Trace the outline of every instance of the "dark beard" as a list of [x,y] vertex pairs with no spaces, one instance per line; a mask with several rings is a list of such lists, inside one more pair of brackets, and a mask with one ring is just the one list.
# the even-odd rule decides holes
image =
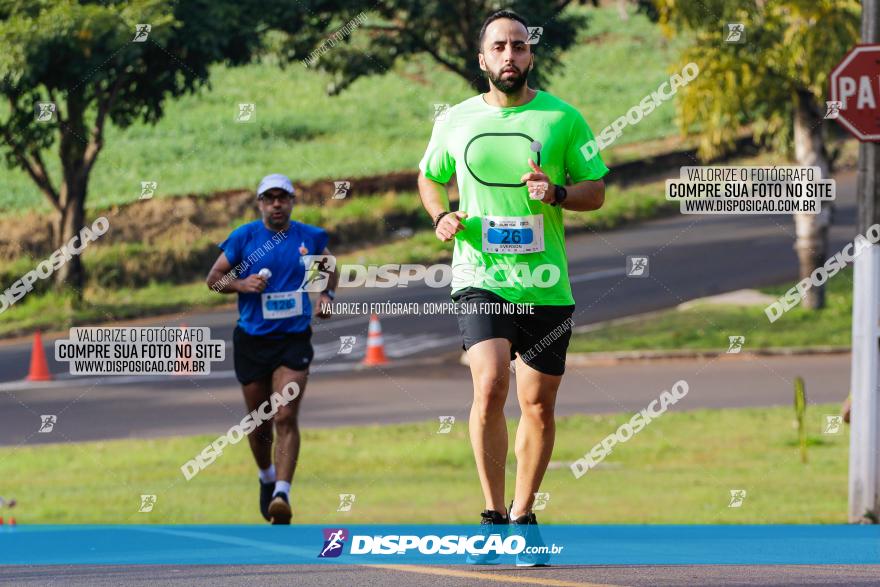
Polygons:
[[508,95],[516,93],[525,85],[528,76],[529,70],[509,78],[503,78],[499,75],[495,75],[491,70],[487,70],[487,76],[491,83],[499,90]]
[[267,215],[264,219],[264,223],[276,231],[284,229],[286,225],[289,220],[289,216],[288,218],[282,217],[282,219],[276,221],[270,216],[272,215]]

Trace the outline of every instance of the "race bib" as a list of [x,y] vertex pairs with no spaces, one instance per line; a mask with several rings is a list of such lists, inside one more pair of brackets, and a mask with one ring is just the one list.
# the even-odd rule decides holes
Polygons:
[[544,251],[543,215],[529,215],[531,216],[513,217],[483,216],[482,221],[482,252],[487,253],[524,254]]
[[265,293],[261,294],[262,308],[263,319],[282,319],[302,315],[303,311],[303,292],[299,291],[294,291],[290,292],[281,292]]

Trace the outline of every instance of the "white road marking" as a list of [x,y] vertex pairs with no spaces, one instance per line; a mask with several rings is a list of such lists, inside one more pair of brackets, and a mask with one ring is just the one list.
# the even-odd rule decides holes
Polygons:
[[624,267],[614,268],[590,272],[573,276],[569,276],[570,283],[578,283],[602,279],[609,277],[620,275],[625,275],[626,271]]

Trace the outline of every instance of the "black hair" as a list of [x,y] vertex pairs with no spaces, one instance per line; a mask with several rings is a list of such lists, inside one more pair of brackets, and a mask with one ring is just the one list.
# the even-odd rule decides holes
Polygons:
[[515,12],[510,10],[500,10],[493,13],[486,18],[481,28],[479,36],[479,52],[483,52],[483,43],[486,31],[489,25],[493,22],[504,18],[513,20],[521,23],[524,27],[528,28],[528,24],[524,18]]

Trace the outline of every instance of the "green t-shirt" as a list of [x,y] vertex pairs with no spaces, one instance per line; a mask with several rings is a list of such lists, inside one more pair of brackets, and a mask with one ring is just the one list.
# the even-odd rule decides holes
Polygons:
[[597,150],[593,157],[585,145],[593,139],[593,134],[581,114],[568,103],[539,90],[532,100],[520,106],[502,108],[488,105],[480,94],[452,107],[437,117],[429,144],[419,167],[425,176],[444,184],[456,173],[460,202],[459,209],[469,215],[462,221],[466,229],[456,234],[452,267],[452,293],[470,286],[492,291],[510,302],[546,305],[574,305],[569,279],[561,208],[530,199],[527,187],[519,179],[531,170],[528,160],[533,159],[547,175],[551,184],[563,185],[602,178],[608,171]]

